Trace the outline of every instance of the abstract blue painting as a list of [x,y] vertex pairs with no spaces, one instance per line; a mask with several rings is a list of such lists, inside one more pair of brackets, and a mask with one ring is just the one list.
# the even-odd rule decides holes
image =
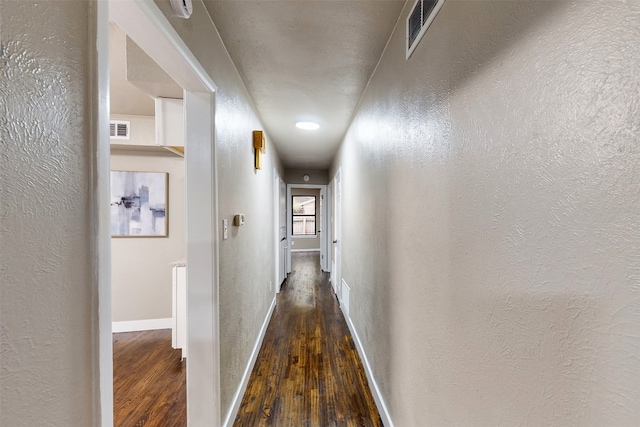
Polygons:
[[157,172],[111,171],[111,235],[115,237],[120,236],[142,237],[163,236],[168,236],[167,206],[168,190],[168,173]]

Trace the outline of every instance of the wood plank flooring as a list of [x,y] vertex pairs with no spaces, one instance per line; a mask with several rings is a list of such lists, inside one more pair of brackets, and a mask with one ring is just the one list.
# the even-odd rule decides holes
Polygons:
[[382,426],[363,368],[353,341],[328,280],[328,274],[320,271],[318,253],[292,253],[292,272],[279,295],[276,307],[234,425],[238,427],[271,426],[306,426],[315,427],[344,426]]
[[186,361],[181,363],[181,351],[171,348],[171,330],[154,330],[156,331],[133,332],[113,334],[114,398],[114,427],[183,427],[187,426],[186,417]]

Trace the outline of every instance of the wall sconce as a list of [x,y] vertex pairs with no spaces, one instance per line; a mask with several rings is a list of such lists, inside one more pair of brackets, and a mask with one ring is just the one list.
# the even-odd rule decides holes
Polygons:
[[253,130],[253,141],[255,152],[255,170],[261,169],[261,153],[266,153],[266,142],[264,132],[260,130]]

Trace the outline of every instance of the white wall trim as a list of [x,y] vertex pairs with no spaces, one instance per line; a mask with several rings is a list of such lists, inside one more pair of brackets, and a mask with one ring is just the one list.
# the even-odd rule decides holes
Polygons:
[[231,407],[222,425],[226,427],[231,427],[236,417],[245,392],[258,355],[261,348],[264,337],[276,305],[275,295],[262,326],[258,337],[255,344],[250,358],[244,372],[242,380],[234,396]]
[[292,249],[291,251],[292,253],[301,252],[320,252],[320,249],[318,248],[316,249]]
[[163,329],[172,329],[172,318],[159,318],[157,319],[148,319],[129,321],[124,321],[112,322],[112,332],[115,333],[126,332],[143,331]]
[[95,33],[95,40],[87,40],[88,43],[96,43],[87,49],[91,56],[91,123],[92,147],[91,160],[91,177],[93,220],[92,226],[95,239],[93,243],[94,280],[97,284],[97,289],[93,288],[95,305],[92,307],[93,331],[98,331],[97,349],[93,346],[94,354],[92,362],[99,364],[93,373],[93,380],[99,388],[98,401],[94,401],[94,424],[106,427],[113,426],[113,360],[111,262],[110,201],[110,172],[109,105],[109,4],[104,1],[97,1],[90,6],[91,13],[89,18],[90,32]]
[[392,421],[388,410],[377,383],[373,375],[370,365],[363,348],[362,343],[350,318],[345,312],[341,304],[341,311],[342,311],[346,322],[351,333],[359,355],[364,365],[366,375],[377,407],[384,426],[389,427],[395,427]]

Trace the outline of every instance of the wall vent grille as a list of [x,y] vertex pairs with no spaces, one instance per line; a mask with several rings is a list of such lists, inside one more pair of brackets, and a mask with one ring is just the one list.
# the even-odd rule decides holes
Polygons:
[[406,58],[409,59],[418,44],[424,35],[440,9],[444,3],[445,0],[416,0],[416,1],[407,18],[406,45]]
[[350,287],[349,287],[344,279],[342,279],[342,288],[341,286],[342,291],[341,306],[342,306],[347,317],[350,317]]
[[130,139],[130,121],[120,121],[110,120],[110,139]]

